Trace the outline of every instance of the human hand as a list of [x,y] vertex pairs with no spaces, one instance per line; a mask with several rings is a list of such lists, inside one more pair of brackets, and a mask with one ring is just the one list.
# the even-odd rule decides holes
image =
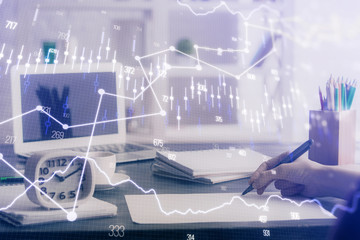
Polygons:
[[257,193],[261,195],[272,181],[275,181],[275,187],[280,190],[282,195],[286,196],[290,196],[299,194],[308,197],[317,197],[327,195],[324,191],[324,178],[321,177],[324,171],[320,171],[325,168],[325,166],[312,161],[305,157],[301,157],[292,163],[282,164],[274,168],[280,161],[288,155],[288,151],[280,155],[269,160],[261,164],[257,170],[252,175],[248,184],[252,184],[253,188],[257,189]]

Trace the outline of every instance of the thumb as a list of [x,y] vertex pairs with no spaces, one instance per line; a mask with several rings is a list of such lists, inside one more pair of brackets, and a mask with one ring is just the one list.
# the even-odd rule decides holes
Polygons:
[[257,189],[265,187],[269,185],[272,181],[280,179],[285,180],[289,180],[289,173],[290,173],[288,164],[283,164],[275,168],[262,172],[259,176],[252,184],[253,188]]

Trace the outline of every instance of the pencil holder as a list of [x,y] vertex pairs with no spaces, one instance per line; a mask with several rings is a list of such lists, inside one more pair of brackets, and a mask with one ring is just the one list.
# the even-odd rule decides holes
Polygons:
[[309,159],[322,164],[329,165],[341,165],[354,163],[355,159],[355,143],[356,121],[356,112],[352,109],[347,111],[310,111],[309,118],[309,123],[310,127],[309,132],[309,138],[314,140],[314,144],[309,151]]

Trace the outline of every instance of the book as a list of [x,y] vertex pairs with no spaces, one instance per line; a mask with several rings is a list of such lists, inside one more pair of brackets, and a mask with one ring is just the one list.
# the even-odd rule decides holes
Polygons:
[[210,150],[192,151],[170,152],[157,152],[154,164],[153,164],[151,169],[155,175],[208,184],[212,184],[239,179],[249,177],[258,167],[261,163],[269,159],[270,157],[254,151],[250,149],[214,149]]
[[[62,209],[46,209],[31,202],[28,198],[26,194],[22,194],[26,191],[24,185],[16,185],[14,186],[4,186],[0,187],[0,193],[2,197],[0,199],[0,219],[1,219],[15,226],[21,226],[35,224],[40,224],[56,222],[67,221],[67,215]],[[92,198],[87,201],[76,208],[77,220],[93,218],[108,217],[117,215],[117,207],[114,205],[109,203],[92,197]],[[17,198],[17,201],[13,201]]]

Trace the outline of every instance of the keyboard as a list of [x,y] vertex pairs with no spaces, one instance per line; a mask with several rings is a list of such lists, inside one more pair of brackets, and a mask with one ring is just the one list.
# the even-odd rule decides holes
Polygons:
[[[148,147],[139,145],[131,144],[111,144],[107,145],[103,145],[93,146],[90,148],[90,152],[99,151],[103,151],[110,152],[116,154],[121,153],[138,152],[136,151],[151,150]],[[82,147],[80,148],[72,148],[71,150],[75,151],[86,152],[87,151],[87,147]]]
[[[124,163],[129,162],[146,160],[155,158],[156,150],[153,148],[141,145],[133,144],[125,143],[127,144],[118,144],[98,145],[90,147],[90,152],[100,152],[98,151],[110,152],[116,155],[116,159],[117,163]],[[87,153],[87,147],[77,147],[68,149],[73,151]],[[31,152],[26,154],[20,155],[20,157],[24,160],[35,153]]]

